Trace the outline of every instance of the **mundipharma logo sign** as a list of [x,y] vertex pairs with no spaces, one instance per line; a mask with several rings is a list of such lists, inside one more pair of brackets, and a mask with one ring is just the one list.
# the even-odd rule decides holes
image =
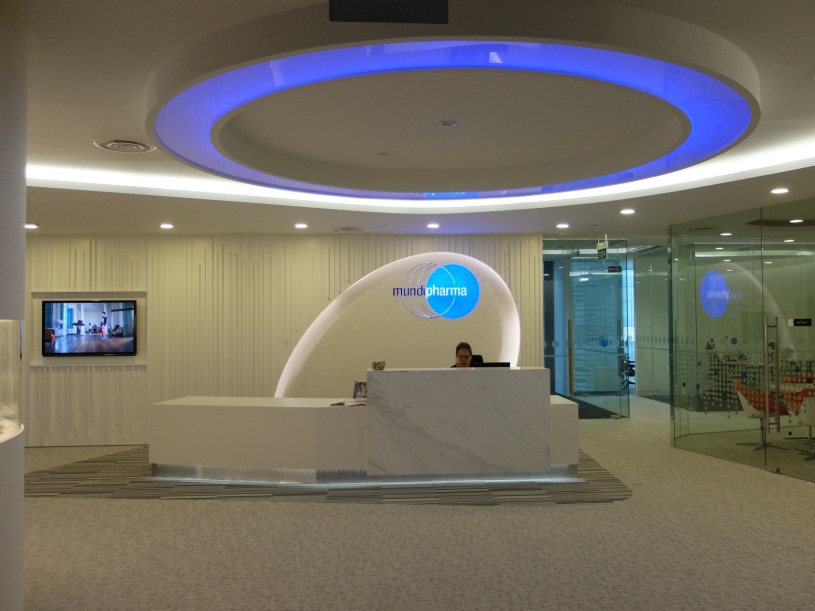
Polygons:
[[433,263],[424,263],[414,267],[404,275],[401,286],[392,288],[392,296],[400,298],[408,311],[421,318],[433,318],[442,317],[450,319],[463,318],[473,311],[479,300],[480,288],[477,278],[468,268],[458,264],[440,265]]
[[704,276],[700,284],[699,293],[700,302],[703,309],[708,316],[712,318],[718,318],[723,316],[732,317],[736,312],[736,304],[744,297],[743,293],[731,290],[724,276],[717,271],[709,271]]

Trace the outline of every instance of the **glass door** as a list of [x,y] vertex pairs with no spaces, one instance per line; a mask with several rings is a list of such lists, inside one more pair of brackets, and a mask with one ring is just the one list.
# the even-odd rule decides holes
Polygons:
[[807,220],[806,213],[812,209],[811,204],[804,207],[791,205],[764,209],[762,216],[762,231],[763,307],[768,328],[768,376],[770,409],[777,414],[769,421],[768,442],[765,448],[766,468],[793,476],[815,481],[815,449],[812,430],[815,425],[815,330],[812,326],[814,299],[815,259],[815,220]]
[[625,296],[631,289],[625,241],[610,242],[604,259],[599,259],[596,242],[572,241],[551,249],[545,248],[544,275],[545,299],[545,366],[551,370],[553,392],[574,399],[581,407],[581,417],[626,417],[630,415],[629,402],[630,372],[628,302]]

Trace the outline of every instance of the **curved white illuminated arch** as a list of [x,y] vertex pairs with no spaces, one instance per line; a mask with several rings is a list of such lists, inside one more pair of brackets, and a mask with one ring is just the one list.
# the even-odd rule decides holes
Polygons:
[[[363,380],[373,360],[385,360],[389,368],[448,366],[454,361],[454,346],[461,340],[471,342],[476,353],[483,353],[486,360],[505,361],[517,366],[520,353],[520,320],[512,294],[500,275],[480,260],[456,253],[434,252],[404,258],[381,267],[354,283],[327,306],[305,331],[292,352],[280,377],[275,397],[349,397],[355,380]],[[399,287],[407,271],[425,263],[433,263],[440,266],[454,263],[466,267],[477,277],[480,287],[480,301],[472,313],[462,319],[420,318],[413,314],[393,291],[393,287]]]

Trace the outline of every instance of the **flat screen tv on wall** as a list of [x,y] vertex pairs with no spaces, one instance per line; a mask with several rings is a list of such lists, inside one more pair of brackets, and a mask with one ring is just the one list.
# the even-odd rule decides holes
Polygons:
[[43,300],[42,305],[42,357],[87,356],[134,356],[137,352],[136,318],[137,308],[137,300]]

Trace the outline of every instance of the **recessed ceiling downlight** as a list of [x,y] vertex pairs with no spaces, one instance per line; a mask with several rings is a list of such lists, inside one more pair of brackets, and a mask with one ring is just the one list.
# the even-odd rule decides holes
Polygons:
[[156,147],[145,143],[133,140],[111,139],[98,139],[93,142],[96,147],[110,152],[125,153],[147,153],[155,151]]
[[175,226],[171,223],[166,222],[160,224],[160,228],[166,230],[173,229],[174,227]]
[[25,229],[37,229],[39,228],[39,224],[35,223],[27,222],[24,226]]

